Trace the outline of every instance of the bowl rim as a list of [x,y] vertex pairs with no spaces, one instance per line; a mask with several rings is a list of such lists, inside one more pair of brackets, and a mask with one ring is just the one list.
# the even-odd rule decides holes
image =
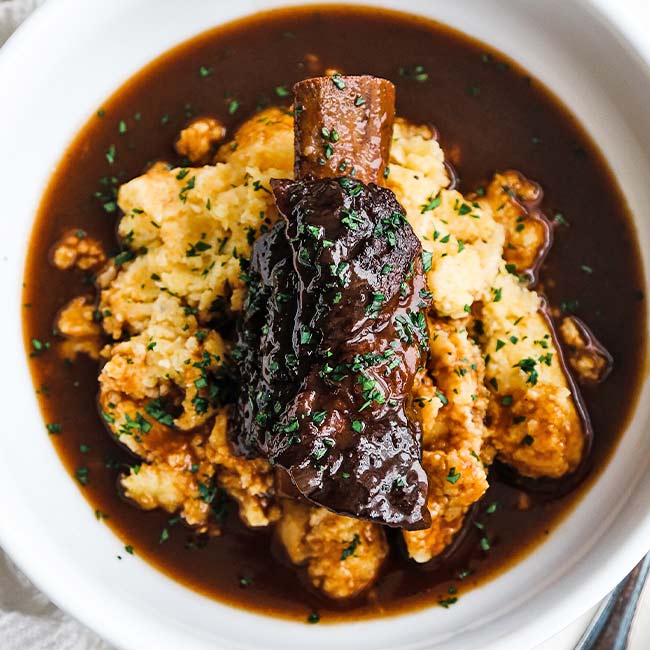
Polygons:
[[[56,572],[47,571],[36,561],[38,552],[24,547],[6,517],[0,517],[0,544],[26,575],[58,605],[117,646],[127,643],[136,647],[145,647],[151,637],[136,631],[130,634],[107,633],[105,614],[88,599],[74,593],[64,581],[57,580]],[[565,602],[573,612],[584,612],[609,591],[636,563],[650,547],[650,508],[640,518],[633,535],[627,538],[605,568],[601,567],[592,571],[588,581],[566,597]],[[64,20],[67,12],[83,5],[83,0],[51,0],[42,6],[13,34],[0,51],[0,80],[11,66],[20,65],[21,49],[29,46],[38,33],[57,20]],[[646,67],[650,70],[650,40],[643,33],[642,20],[637,23],[623,20],[615,0],[574,0],[578,4],[584,5],[608,23],[617,38],[629,45]],[[514,630],[498,638],[486,648],[502,649],[506,647],[524,647],[515,645],[522,640],[540,642],[570,622],[557,615],[557,606],[554,611],[539,613],[539,618],[524,629]],[[357,4],[369,4],[361,0]]]

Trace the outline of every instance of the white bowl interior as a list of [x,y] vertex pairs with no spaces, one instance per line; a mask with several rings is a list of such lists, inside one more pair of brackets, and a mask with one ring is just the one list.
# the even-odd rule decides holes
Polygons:
[[[116,0],[89,6],[82,0],[51,0],[10,43],[0,58],[0,125],[0,176],[4,190],[0,194],[0,283],[6,311],[0,325],[5,371],[0,378],[3,424],[0,439],[0,542],[32,579],[58,603],[121,648],[276,648],[280,649],[437,648],[527,648],[549,636],[601,598],[650,547],[649,389],[647,380],[635,416],[611,463],[582,502],[541,547],[510,571],[465,596],[450,610],[434,608],[392,618],[335,626],[310,626],[267,618],[231,608],[198,595],[166,578],[135,556],[117,560],[124,546],[109,529],[97,522],[89,505],[61,466],[39,414],[22,346],[20,290],[28,237],[42,191],[64,149],[85,120],[120,84],[155,56],[200,31],[230,19],[287,2],[255,0],[221,3],[204,0]],[[634,213],[643,251],[650,248],[650,46],[643,55],[591,2],[540,3],[533,0],[376,0],[365,3],[418,12],[456,27],[504,51],[548,85],[570,107],[603,150]],[[645,256],[645,278],[648,287],[650,256]],[[600,1],[610,11],[615,2]]]

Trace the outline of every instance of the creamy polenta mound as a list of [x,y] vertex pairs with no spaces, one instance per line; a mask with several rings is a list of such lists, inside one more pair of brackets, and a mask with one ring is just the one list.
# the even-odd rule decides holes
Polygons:
[[[268,181],[293,176],[293,118],[284,110],[270,108],[252,117],[218,151],[212,165],[174,169],[160,162],[119,189],[121,252],[105,264],[97,276],[100,294],[96,312],[85,297],[73,300],[61,313],[60,330],[66,337],[62,354],[97,353],[100,328],[93,315],[101,314],[101,334],[109,340],[99,353],[104,364],[99,377],[101,413],[115,438],[143,460],[120,480],[125,496],[145,509],[159,508],[181,515],[197,532],[219,535],[219,504],[225,492],[237,502],[242,520],[252,528],[274,525],[291,561],[305,567],[314,585],[335,599],[354,596],[372,584],[389,550],[382,527],[277,495],[274,471],[265,460],[247,460],[232,453],[227,437],[229,389],[226,373],[233,323],[244,304],[248,263],[255,239],[278,219]],[[430,340],[429,360],[416,379],[411,410],[423,423],[423,464],[429,479],[428,507],[433,521],[427,530],[403,533],[408,554],[417,562],[428,562],[452,543],[468,512],[487,490],[487,469],[496,457],[528,478],[560,477],[577,469],[583,454],[585,431],[539,296],[527,286],[526,268],[542,254],[546,234],[538,218],[527,214],[520,199],[533,199],[536,186],[514,172],[499,173],[487,188],[469,197],[451,188],[442,150],[429,128],[396,120],[386,184],[395,193],[421,243],[432,305],[427,315]],[[177,146],[197,161],[208,159],[223,133],[217,123],[196,121],[177,138]],[[81,251],[70,236],[57,254],[63,265],[94,264],[105,258],[86,241]]]

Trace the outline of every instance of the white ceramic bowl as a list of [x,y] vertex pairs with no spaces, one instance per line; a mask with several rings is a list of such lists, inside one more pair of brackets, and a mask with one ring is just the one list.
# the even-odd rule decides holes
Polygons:
[[[590,607],[623,577],[650,547],[649,386],[647,380],[636,414],[611,463],[573,513],[541,547],[505,575],[468,594],[449,610],[437,608],[356,624],[309,626],[250,614],[204,598],[171,581],[135,556],[116,561],[123,544],[108,528],[97,523],[88,504],[64,470],[46,434],[32,387],[21,339],[20,290],[29,232],[45,183],[71,138],[97,106],[132,74],[161,52],[205,29],[241,15],[288,2],[273,0],[240,0],[228,3],[208,0],[50,0],[11,40],[0,56],[0,289],[4,304],[0,327],[3,369],[0,376],[0,543],[34,582],[58,604],[119,647],[133,649],[223,648],[344,649],[432,648],[524,650],[545,639]],[[368,2],[434,17],[503,50],[553,89],[568,105],[603,149],[634,212],[645,258],[646,287],[650,270],[650,107],[650,12],[622,23],[623,14],[616,0],[581,1],[557,0],[376,0]]]

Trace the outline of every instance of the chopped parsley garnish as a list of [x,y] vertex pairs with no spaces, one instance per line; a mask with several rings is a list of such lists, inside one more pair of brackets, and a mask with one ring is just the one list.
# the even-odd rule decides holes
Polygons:
[[357,379],[357,383],[360,384],[362,391],[362,396],[365,400],[358,410],[360,412],[366,409],[374,402],[378,404],[385,404],[386,399],[382,392],[376,387],[376,381],[361,372]]
[[56,434],[61,433],[62,429],[61,425],[57,423],[48,423],[46,426],[47,430],[49,434]]
[[115,423],[115,419],[112,415],[102,411],[101,414],[103,418],[106,422],[110,424],[114,424]]
[[338,179],[338,182],[341,187],[348,195],[353,197],[358,195],[364,190],[361,184],[350,179],[351,178],[343,177]]
[[200,396],[196,396],[192,399],[192,403],[197,414],[202,414],[208,412],[209,404],[208,400]]
[[579,301],[575,299],[574,300],[562,301],[560,306],[561,310],[565,314],[571,314],[576,312],[579,306]]
[[199,498],[207,504],[211,504],[213,502],[217,492],[217,488],[214,486],[209,486],[199,481],[198,484],[198,488]]
[[538,378],[538,373],[536,369],[537,363],[533,358],[529,357],[522,359],[512,367],[518,367],[524,372],[528,375],[526,384],[527,383],[533,386],[537,384]]
[[429,76],[425,69],[423,65],[416,65],[412,67],[400,66],[398,70],[399,75],[407,79],[411,79],[417,82],[422,83],[428,80]]
[[311,340],[313,335],[311,331],[307,328],[303,326],[300,331],[300,343],[302,344],[306,344],[310,343]]
[[124,250],[117,254],[114,259],[115,266],[118,267],[135,258],[136,256],[135,252],[128,250]]
[[46,341],[42,341],[38,339],[34,338],[30,340],[33,350],[30,354],[30,357],[35,357],[40,355],[47,350],[49,350],[51,346],[50,342]]
[[116,157],[116,149],[115,145],[111,144],[107,150],[105,155],[106,159],[110,165],[113,165],[115,161]]
[[253,187],[254,191],[263,191],[271,195],[271,191],[262,185],[260,180],[255,180],[253,183]]
[[179,198],[184,204],[187,199],[187,194],[190,190],[194,189],[196,181],[196,176],[192,176],[187,182],[179,192]]
[[460,479],[461,475],[456,469],[455,467],[451,467],[446,478],[446,479],[449,483],[454,484]]
[[550,352],[548,353],[540,356],[539,359],[540,362],[548,366],[551,366],[553,354],[554,353]]
[[441,392],[437,390],[435,392],[437,398],[439,399],[443,406],[445,406],[449,404],[447,397]]
[[442,200],[439,194],[435,197],[430,199],[428,203],[422,206],[421,211],[422,214],[435,209],[441,205]]
[[281,427],[281,430],[287,433],[291,433],[297,431],[299,427],[299,423],[297,418],[292,418],[289,422],[289,423]]
[[424,272],[429,272],[432,267],[432,261],[433,253],[426,251],[422,251],[422,256],[423,268]]
[[81,485],[85,486],[88,484],[89,476],[89,469],[83,467],[76,469],[75,474],[76,479]]
[[127,413],[125,416],[124,422],[119,428],[118,433],[118,437],[125,435],[130,436],[140,433],[147,434],[151,429],[151,425],[139,412],[135,414],[135,420]]
[[321,426],[324,422],[327,416],[327,412],[325,411],[319,411],[312,413],[311,418],[312,422],[318,426]]
[[383,305],[384,304],[385,296],[383,293],[372,293],[372,300],[365,310],[369,317],[374,318],[378,316]]
[[354,210],[343,209],[341,212],[342,217],[340,222],[345,225],[348,229],[353,230],[357,230],[358,226],[363,223],[363,218],[360,217],[359,213]]
[[342,551],[340,558],[341,561],[343,561],[354,554],[357,548],[361,544],[361,540],[358,534],[354,534],[353,538]]
[[199,254],[208,250],[213,247],[205,241],[200,240],[194,244],[190,244],[186,253],[186,257],[195,257],[199,256]]
[[174,427],[173,416],[165,411],[160,399],[150,401],[145,407],[145,410],[147,414],[160,423],[166,426]]

